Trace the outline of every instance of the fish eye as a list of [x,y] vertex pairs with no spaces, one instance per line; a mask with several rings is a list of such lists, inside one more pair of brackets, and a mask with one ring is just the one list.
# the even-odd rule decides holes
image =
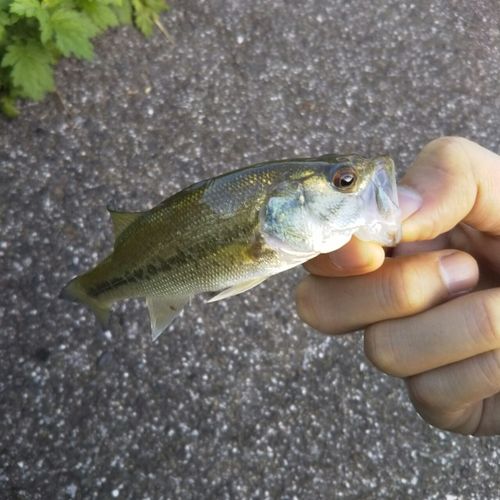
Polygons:
[[351,167],[346,166],[340,168],[334,172],[332,180],[334,186],[338,189],[344,191],[351,191],[356,184],[357,178],[357,172]]

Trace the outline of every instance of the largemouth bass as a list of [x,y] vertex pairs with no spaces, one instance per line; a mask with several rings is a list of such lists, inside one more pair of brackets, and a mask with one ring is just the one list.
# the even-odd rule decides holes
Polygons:
[[116,211],[113,205],[107,205],[114,225],[116,239],[113,252],[92,270],[73,279],[62,291],[61,297],[89,305],[105,330],[109,326],[110,306],[117,300],[145,296],[150,315],[153,339],[157,338],[169,325],[193,296],[205,292],[221,292],[208,302],[226,298],[250,289],[271,276],[301,264],[319,254],[333,251],[347,243],[353,235],[361,239],[389,246],[397,244],[401,236],[401,220],[397,197],[394,163],[390,158],[382,156],[369,159],[353,154],[266,162],[224,174],[192,185],[170,197],[149,211],[134,213]]

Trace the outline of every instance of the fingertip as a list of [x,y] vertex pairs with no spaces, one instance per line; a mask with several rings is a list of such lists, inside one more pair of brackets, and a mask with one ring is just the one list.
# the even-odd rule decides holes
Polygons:
[[473,257],[464,252],[454,252],[442,256],[438,258],[439,270],[442,279],[450,295],[458,295],[470,291],[477,285],[479,278],[479,271],[477,263]]
[[332,277],[351,276],[368,273],[377,269],[383,264],[385,257],[384,248],[377,244],[369,242],[365,242],[353,237],[345,246],[329,254],[322,254],[305,264],[304,267],[311,273],[321,276]]
[[308,276],[300,282],[296,289],[295,298],[297,314],[301,320],[310,325],[314,322],[314,308],[311,303],[312,293],[310,282],[311,278],[312,277]]
[[366,242],[353,238],[347,245],[336,251],[329,254],[329,257],[334,266],[341,271],[349,275],[366,273],[381,266],[385,257],[385,252],[381,246],[370,242]]

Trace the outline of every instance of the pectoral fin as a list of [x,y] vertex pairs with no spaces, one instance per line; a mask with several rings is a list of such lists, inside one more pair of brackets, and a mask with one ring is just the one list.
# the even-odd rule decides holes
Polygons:
[[217,301],[239,294],[248,290],[258,285],[264,281],[269,277],[267,276],[261,277],[252,279],[245,282],[240,283],[229,288],[224,290],[218,294],[207,301],[209,303]]
[[152,332],[152,339],[155,340],[172,322],[182,310],[186,303],[190,300],[191,296],[183,297],[147,297],[146,300],[147,306],[149,310]]

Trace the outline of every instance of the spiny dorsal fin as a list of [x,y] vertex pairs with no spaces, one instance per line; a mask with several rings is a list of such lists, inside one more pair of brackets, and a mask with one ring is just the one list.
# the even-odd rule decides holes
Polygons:
[[115,239],[117,239],[124,230],[131,224],[141,217],[145,212],[120,212],[115,209],[115,203],[112,199],[107,205],[107,209],[111,216],[114,228],[115,234]]

